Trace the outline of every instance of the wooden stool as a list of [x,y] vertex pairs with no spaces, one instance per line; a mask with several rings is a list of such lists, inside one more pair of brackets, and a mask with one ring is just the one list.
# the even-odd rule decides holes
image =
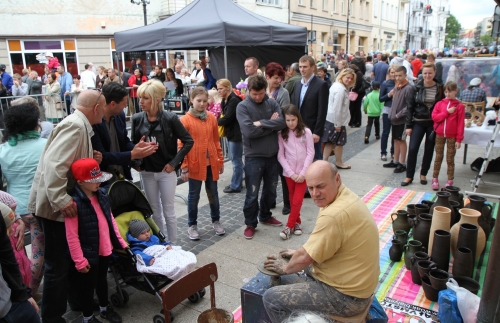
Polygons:
[[366,309],[362,312],[356,315],[349,317],[342,317],[331,315],[328,317],[334,321],[332,322],[351,323],[363,323],[367,322],[367,317],[373,301],[374,295],[371,295],[369,303]]

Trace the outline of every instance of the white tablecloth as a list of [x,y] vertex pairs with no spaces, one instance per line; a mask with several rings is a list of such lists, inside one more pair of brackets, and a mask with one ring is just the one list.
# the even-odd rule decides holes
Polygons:
[[[485,129],[481,127],[477,127],[476,125],[472,124],[470,128],[465,128],[463,144],[477,145],[479,146],[486,147],[487,144],[491,139],[495,126],[489,126]],[[495,140],[494,147],[500,147],[500,132]]]

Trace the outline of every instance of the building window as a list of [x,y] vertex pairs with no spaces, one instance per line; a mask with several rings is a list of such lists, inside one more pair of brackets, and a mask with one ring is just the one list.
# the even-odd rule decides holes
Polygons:
[[374,0],[373,5],[373,13],[374,17],[377,17],[378,15],[378,0]]
[[[256,3],[261,4],[265,4],[269,5],[280,6],[281,4],[281,0],[256,0]],[[301,4],[301,1],[299,1],[299,4]]]
[[311,8],[315,8],[315,5],[314,0],[311,0],[310,5]]
[[390,11],[389,3],[386,3],[386,18],[384,19],[389,20],[390,13],[389,9]]
[[385,19],[385,5],[384,1],[380,2],[382,3],[381,8],[381,19]]
[[322,10],[325,10],[326,12],[327,8],[327,3],[328,1],[327,0],[323,0],[322,3]]
[[78,75],[79,71],[77,59],[76,42],[74,39],[68,39],[64,40],[44,40],[37,41],[29,40],[25,41],[21,40],[8,40],[8,48],[9,56],[11,60],[12,72],[17,73],[22,75],[22,70],[25,68],[36,71],[40,76],[44,74],[44,65],[48,62],[45,56],[45,52],[52,52],[61,64],[65,66],[67,72],[73,75]]
[[350,12],[351,17],[354,17],[355,16],[354,5],[352,1],[350,0],[348,0],[347,3],[348,8],[348,12]]
[[303,6],[303,0],[299,0],[298,3],[299,6]]
[[345,0],[341,0],[341,13],[344,14],[345,14]]
[[361,1],[362,0],[360,0],[359,7],[359,18],[362,19],[363,19],[363,5]]
[[333,0],[333,12],[336,13],[337,11],[337,0]]

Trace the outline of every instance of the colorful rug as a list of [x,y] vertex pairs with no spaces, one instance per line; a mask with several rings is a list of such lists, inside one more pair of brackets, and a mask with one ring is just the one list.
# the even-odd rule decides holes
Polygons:
[[234,323],[241,323],[242,321],[242,310],[240,305],[233,313]]
[[[399,188],[386,187],[378,185],[365,195],[363,199],[371,212],[379,229],[380,249],[380,269],[379,284],[376,293],[376,297],[388,312],[389,317],[394,316],[398,312],[415,313],[415,318],[425,322],[432,322],[431,316],[438,311],[438,303],[427,300],[420,285],[414,284],[411,279],[411,272],[405,268],[403,259],[399,262],[392,262],[389,258],[389,251],[393,234],[391,214],[401,209],[405,209],[407,204],[417,203],[423,200],[436,200],[435,193],[416,192]],[[486,251],[478,260],[476,264],[476,280],[483,284],[492,236],[491,234],[486,246]],[[398,318],[394,317],[390,322],[399,322]],[[496,219],[496,205],[494,205],[494,215]],[[482,295],[480,289],[478,296]]]

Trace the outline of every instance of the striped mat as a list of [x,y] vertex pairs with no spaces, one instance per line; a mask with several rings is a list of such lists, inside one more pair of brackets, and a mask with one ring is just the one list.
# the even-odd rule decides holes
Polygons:
[[[407,204],[418,203],[422,200],[436,200],[435,193],[419,192],[397,188],[386,187],[378,185],[364,196],[363,200],[371,212],[379,229],[380,257],[380,271],[379,282],[376,293],[377,299],[382,303],[386,297],[390,299],[437,312],[438,310],[438,303],[427,300],[420,285],[414,284],[411,279],[411,272],[405,268],[403,259],[399,262],[392,262],[389,258],[389,251],[393,234],[391,214],[401,209],[405,209]],[[481,286],[483,284],[492,236],[491,234],[486,246],[486,251],[478,260],[476,264],[476,275],[475,279],[479,281]],[[494,205],[494,216],[496,219],[496,205]],[[477,295],[481,296],[481,289]]]

